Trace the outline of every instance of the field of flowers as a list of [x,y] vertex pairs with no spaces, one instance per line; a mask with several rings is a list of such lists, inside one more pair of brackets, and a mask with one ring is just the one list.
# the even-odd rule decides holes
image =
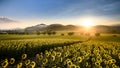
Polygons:
[[20,56],[24,53],[28,53],[26,54],[30,57],[33,57],[36,53],[43,52],[46,50],[50,50],[48,49],[56,47],[66,46],[70,44],[72,44],[78,41],[79,40],[64,39],[27,39],[23,40],[4,40],[0,41],[0,59],[4,59],[6,57],[14,57],[19,60]]
[[[77,40],[63,39],[43,39],[31,41],[29,40],[21,40],[17,41],[13,40],[8,42],[8,39],[5,43],[5,41],[0,41],[0,59],[1,57],[0,64],[1,64],[0,67],[5,68],[120,68],[120,46],[119,37],[114,38],[114,37],[111,37],[111,39],[113,38],[115,40],[106,39],[107,40],[102,41],[103,38],[105,39],[106,37],[102,37],[98,37],[98,39],[96,38],[92,38],[94,39],[86,42],[82,42],[82,43]],[[6,55],[10,53],[11,55]],[[4,57],[5,56],[7,57]]]

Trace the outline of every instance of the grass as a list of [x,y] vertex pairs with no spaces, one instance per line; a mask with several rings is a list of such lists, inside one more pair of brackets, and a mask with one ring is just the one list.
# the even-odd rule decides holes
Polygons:
[[[106,42],[104,41],[115,42],[120,42],[120,35],[118,34],[103,34],[99,37],[97,37],[93,36],[92,40],[95,41],[101,41]],[[112,36],[114,35],[118,35],[116,37]]]
[[66,35],[65,36],[55,35],[49,35],[51,36],[47,35],[0,35],[0,40],[19,40],[23,39],[21,40],[26,39],[54,39],[52,38],[56,39],[54,38],[61,39],[76,39],[81,40],[82,38],[82,40],[86,38],[79,35],[70,36]]

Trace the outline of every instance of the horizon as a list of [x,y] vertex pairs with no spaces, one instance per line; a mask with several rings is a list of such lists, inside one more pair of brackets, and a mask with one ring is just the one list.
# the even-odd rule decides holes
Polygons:
[[120,0],[99,0],[101,1],[97,0],[58,0],[60,1],[52,0],[18,0],[0,0],[0,29],[9,29],[20,28],[24,28],[37,25],[38,24],[43,23],[48,25],[53,24],[57,24],[70,25],[68,24],[77,25],[81,25],[86,22],[83,22],[88,20],[86,19],[90,19],[94,25],[107,25],[120,24],[120,8],[119,3],[120,5]]
[[38,25],[45,24],[47,26],[59,24],[60,25],[66,26],[70,25],[78,27],[91,28],[93,28],[97,26],[111,26],[109,27],[114,26],[120,26],[120,24],[116,24],[108,25],[96,25],[90,26],[78,25],[70,24],[66,24],[66,25],[58,23],[54,23],[50,24],[49,24],[42,23],[38,24],[26,27],[22,28],[16,27],[18,28],[14,28],[8,29],[10,28],[6,29],[0,29],[1,30],[23,30],[30,27],[34,27]]

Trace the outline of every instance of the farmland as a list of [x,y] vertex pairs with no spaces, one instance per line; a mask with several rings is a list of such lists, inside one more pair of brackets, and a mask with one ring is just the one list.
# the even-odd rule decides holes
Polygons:
[[0,68],[120,68],[120,0],[0,0]]
[[[88,40],[89,36],[88,36],[77,34],[70,36],[66,34],[63,36],[62,36],[58,34],[56,35],[16,35],[0,35],[0,67],[7,68],[5,67],[12,68],[34,68],[38,67],[43,68],[119,68],[120,66],[120,35],[118,34],[101,34],[100,36],[96,36],[92,35],[90,40]],[[89,41],[86,41],[87,40]]]

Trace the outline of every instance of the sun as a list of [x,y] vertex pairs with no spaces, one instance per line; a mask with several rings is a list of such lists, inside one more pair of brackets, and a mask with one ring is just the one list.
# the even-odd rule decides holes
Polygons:
[[81,25],[85,27],[91,27],[95,25],[93,20],[91,19],[85,19],[83,20]]

